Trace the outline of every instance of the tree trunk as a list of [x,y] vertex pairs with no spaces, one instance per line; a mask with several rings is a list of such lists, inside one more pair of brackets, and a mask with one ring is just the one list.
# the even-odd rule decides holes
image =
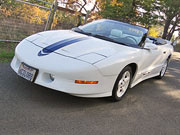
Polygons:
[[165,39],[167,38],[168,31],[171,21],[171,19],[167,18],[167,20],[166,20],[163,33],[162,38]]
[[172,32],[169,33],[166,39],[168,40],[172,40],[171,39],[175,31],[175,29],[173,29]]
[[78,15],[78,20],[77,27],[81,25],[82,24],[81,15]]
[[97,1],[96,1],[93,7],[89,12],[88,10],[85,17],[85,21],[84,24],[86,24],[88,19],[91,14],[95,9],[97,4]]
[[84,3],[80,9],[79,11],[78,20],[77,27],[81,25],[82,24],[81,20],[82,22],[81,17],[81,15],[82,9],[86,6],[87,2],[86,0],[82,0],[84,1]]
[[54,18],[54,16],[58,6],[58,4],[57,0],[55,0],[53,4],[50,12],[49,15],[48,19],[45,30],[51,30]]
[[167,40],[171,40],[172,37],[174,33],[176,28],[177,22],[174,22],[173,26],[169,32],[166,38]]
[[88,17],[89,19],[90,12],[91,11],[87,11],[84,22],[85,25],[87,22]]
[[177,15],[175,19],[175,20],[172,25],[173,25],[166,38],[167,40],[171,40],[171,39],[173,35],[176,30],[177,25],[180,18],[179,19],[179,15]]

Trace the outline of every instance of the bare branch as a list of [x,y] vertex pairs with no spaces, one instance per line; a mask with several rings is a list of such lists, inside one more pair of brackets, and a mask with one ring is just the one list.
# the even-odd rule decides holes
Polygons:
[[96,1],[92,9],[91,10],[92,13],[94,11],[96,7],[98,2]]
[[175,31],[180,31],[180,28],[176,28],[178,29],[175,29]]
[[87,1],[86,0],[82,0],[84,1],[84,3],[80,9],[79,12],[81,12],[84,7],[85,9],[85,7],[87,3]]

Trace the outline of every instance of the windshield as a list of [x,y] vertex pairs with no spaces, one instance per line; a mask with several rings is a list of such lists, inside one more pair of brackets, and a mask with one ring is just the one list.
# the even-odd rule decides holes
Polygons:
[[80,32],[84,34],[95,36],[95,37],[110,41],[130,46],[137,46],[141,43],[144,36],[145,35],[147,34],[148,30],[142,27],[128,24],[127,23],[123,23],[118,21],[110,20],[98,20],[100,21],[95,21],[90,23],[83,26],[78,27],[78,29],[74,29],[74,31]]

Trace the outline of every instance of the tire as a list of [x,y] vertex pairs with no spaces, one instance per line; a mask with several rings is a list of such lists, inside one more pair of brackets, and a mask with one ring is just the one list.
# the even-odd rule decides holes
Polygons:
[[115,81],[114,87],[112,93],[112,97],[113,101],[118,101],[122,99],[122,98],[125,94],[131,83],[132,77],[132,71],[131,67],[128,66],[124,68],[121,72],[117,78],[116,83]]
[[164,76],[167,70],[169,60],[166,60],[164,63],[162,68],[159,74],[156,78],[158,79],[162,79]]

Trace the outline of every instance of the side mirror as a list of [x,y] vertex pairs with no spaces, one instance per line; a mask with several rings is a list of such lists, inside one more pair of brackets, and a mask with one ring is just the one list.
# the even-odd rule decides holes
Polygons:
[[172,43],[173,46],[176,46],[177,44],[177,40],[174,40]]
[[144,49],[151,50],[157,50],[158,49],[157,45],[156,45],[152,43],[146,43],[144,47]]

